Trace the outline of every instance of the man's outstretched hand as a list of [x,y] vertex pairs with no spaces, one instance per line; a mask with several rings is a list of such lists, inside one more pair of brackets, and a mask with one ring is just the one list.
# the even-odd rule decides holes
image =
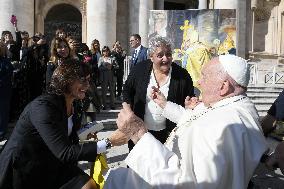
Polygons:
[[122,105],[123,107],[118,115],[118,117],[116,121],[118,128],[121,132],[125,134],[127,138],[129,138],[136,144],[140,139],[147,131],[147,129],[143,121],[138,117],[137,117],[131,109],[130,105],[124,102]]

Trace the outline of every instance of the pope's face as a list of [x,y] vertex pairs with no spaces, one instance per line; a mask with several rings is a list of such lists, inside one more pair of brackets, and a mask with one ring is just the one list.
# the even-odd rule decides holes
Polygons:
[[86,76],[88,77],[83,77],[75,81],[74,82],[71,86],[70,89],[70,93],[71,97],[75,99],[79,99],[81,100],[85,98],[85,94],[88,89],[90,85],[89,83],[90,81],[90,75]]
[[218,59],[212,59],[212,60],[203,66],[201,72],[201,76],[198,82],[199,87],[202,92],[202,102],[203,102],[205,106],[209,106],[213,103],[217,102],[219,99],[219,93],[220,85],[222,85],[222,81],[219,76],[218,78],[218,73],[217,73],[219,69],[216,69],[218,65],[219,64]]
[[172,61],[172,52],[170,48],[163,46],[162,47],[158,47],[155,51],[151,56],[151,61],[153,62],[153,66],[154,70],[157,70],[163,73],[168,73],[170,69]]

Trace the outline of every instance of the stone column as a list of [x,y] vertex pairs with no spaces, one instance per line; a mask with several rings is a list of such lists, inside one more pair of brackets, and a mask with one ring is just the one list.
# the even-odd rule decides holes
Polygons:
[[87,44],[90,46],[93,39],[98,39],[100,42],[101,46],[105,46],[106,45],[110,47],[111,49],[112,44],[115,42],[116,38],[116,20],[117,4],[117,0],[87,0]]
[[139,4],[140,0],[129,0],[129,37],[131,34],[138,33],[139,33],[139,14],[138,16],[139,10]]
[[138,33],[141,37],[142,38],[141,41],[143,46],[149,46],[147,45],[148,37],[149,17],[150,9],[151,11],[154,7],[154,0],[130,0],[129,3],[129,37],[131,34]]
[[252,21],[251,36],[251,51],[254,52],[254,38],[255,24],[255,12],[256,8],[254,7],[252,7],[251,11],[252,9]]
[[44,18],[42,14],[38,13],[37,15],[36,13],[35,20],[35,32],[42,32],[40,33],[44,34]]
[[255,33],[254,35],[255,31],[255,13],[258,8],[262,8],[263,6],[263,0],[251,0],[251,12],[252,16],[251,23],[251,51],[254,52],[254,43],[255,35],[254,37]]
[[1,21],[0,28],[0,29],[1,34],[3,30],[7,30],[11,31],[15,38],[14,26],[13,28],[13,26],[10,21],[11,15],[13,14],[17,17],[18,23],[18,29],[22,31],[23,30],[28,31],[31,37],[34,33],[34,0],[1,0],[0,13],[0,23]]
[[199,0],[199,3],[198,8],[201,9],[207,9],[207,0]]
[[[129,15],[129,24],[128,42],[129,40],[129,36],[136,33],[139,33],[139,19],[138,15],[139,9],[139,4],[140,0],[129,0],[129,11],[128,9]],[[129,44],[129,42],[127,48],[128,52],[131,52],[131,48]]]
[[87,4],[86,0],[81,0],[81,6],[80,6],[82,17],[82,41],[83,43],[87,43],[87,11],[86,13]]
[[284,11],[281,11],[279,15],[279,24],[280,26],[278,30],[280,38],[278,44],[279,54],[282,55],[284,54],[284,45],[283,47],[284,41]]
[[149,18],[150,10],[153,10],[154,2],[153,0],[140,0],[139,13],[139,33],[141,37],[141,41],[142,45],[147,47],[148,46],[147,41],[148,43],[148,39],[149,23]]
[[248,58],[249,54],[248,44],[249,40],[250,26],[250,19],[246,19],[251,17],[250,16],[251,1],[243,0],[238,0],[237,17],[237,55],[244,58]]

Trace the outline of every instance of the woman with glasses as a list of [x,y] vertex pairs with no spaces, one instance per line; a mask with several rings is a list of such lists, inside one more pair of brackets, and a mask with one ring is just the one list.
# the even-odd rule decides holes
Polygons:
[[77,161],[94,161],[99,153],[105,152],[108,146],[120,145],[125,142],[124,137],[119,131],[112,134],[109,139],[103,140],[97,142],[79,143],[77,131],[80,127],[80,123],[76,119],[72,104],[75,99],[82,100],[89,86],[90,74],[90,69],[86,64],[82,64],[74,60],[70,59],[62,62],[56,69],[53,74],[47,94],[38,97],[26,106],[20,117],[12,134],[6,143],[0,155],[0,188],[44,188],[49,189],[54,188],[83,189],[96,188],[95,182],[82,170],[77,165]]

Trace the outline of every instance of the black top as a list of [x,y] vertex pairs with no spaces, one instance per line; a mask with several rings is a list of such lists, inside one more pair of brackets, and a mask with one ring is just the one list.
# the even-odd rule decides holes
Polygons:
[[12,61],[20,61],[20,52],[22,44],[21,32],[19,31],[17,32],[16,33],[16,41],[14,41],[11,43],[9,48],[7,49],[9,50],[8,57],[12,63]]
[[[135,66],[128,76],[123,89],[123,97],[124,101],[131,105],[131,107],[135,114],[142,119],[144,119],[146,100],[147,89],[150,79],[151,72],[152,70],[153,64],[150,59],[140,63]],[[189,74],[186,70],[174,63],[172,63],[172,70],[170,83],[167,100],[183,106],[184,106],[184,101],[187,96],[194,96],[194,89],[192,80]],[[176,125],[176,124],[167,119],[166,122],[166,128],[169,133]]]
[[79,144],[78,136],[74,127],[70,136],[68,136],[68,121],[64,96],[52,95],[48,94],[40,96],[26,106],[19,119],[9,139],[3,148],[4,148],[0,155],[0,188],[13,188],[10,186],[14,185],[14,188],[58,188],[73,178],[79,175],[85,175],[85,179],[89,177],[77,166],[77,162],[81,160],[90,161],[94,161],[97,154],[97,146],[95,142]]
[[134,51],[133,49],[131,56],[132,56],[131,63],[131,70],[132,68],[133,67],[140,62],[147,60],[147,50],[149,49],[141,45],[139,52],[136,53],[138,53],[135,59],[133,59],[135,49]]
[[0,89],[1,93],[4,93],[5,91],[5,89],[13,87],[12,86],[12,79],[13,69],[14,69],[11,63],[8,59],[1,57],[0,58]]
[[284,89],[279,95],[272,105],[268,111],[268,114],[274,117],[278,121],[284,121]]

